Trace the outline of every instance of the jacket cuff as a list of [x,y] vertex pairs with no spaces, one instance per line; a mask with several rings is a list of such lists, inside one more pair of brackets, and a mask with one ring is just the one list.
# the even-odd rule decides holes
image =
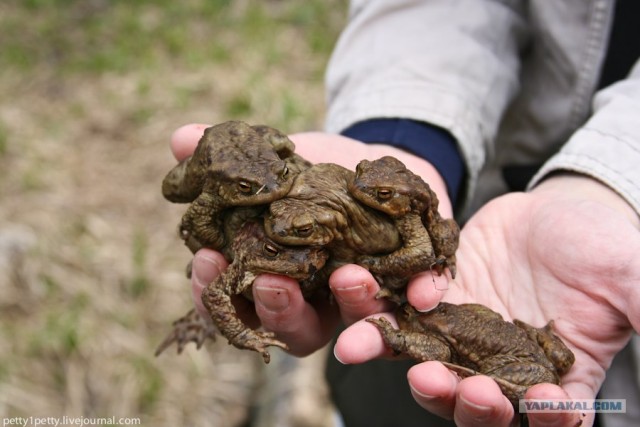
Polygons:
[[356,123],[340,133],[343,135],[367,143],[382,143],[406,150],[430,162],[440,174],[446,184],[448,195],[453,206],[456,205],[461,186],[465,175],[465,168],[462,156],[458,149],[456,141],[448,132],[438,127],[422,122],[406,119],[372,119]]

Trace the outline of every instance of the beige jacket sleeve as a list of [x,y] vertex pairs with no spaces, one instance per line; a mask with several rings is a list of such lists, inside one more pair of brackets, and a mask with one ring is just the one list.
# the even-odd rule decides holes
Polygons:
[[448,130],[457,140],[467,168],[467,179],[474,182],[493,143],[504,110],[518,89],[519,51],[525,37],[524,23],[517,1],[457,0],[358,0],[351,3],[349,23],[336,46],[327,73],[328,106],[327,131],[338,132],[357,122],[368,119],[397,117],[424,121]]
[[640,61],[638,61],[627,78],[601,91],[595,96],[593,104],[593,115],[582,127],[577,130],[559,152],[548,161],[534,178],[530,186],[533,186],[549,173],[559,170],[568,170],[590,175],[611,187],[626,199],[640,215]]

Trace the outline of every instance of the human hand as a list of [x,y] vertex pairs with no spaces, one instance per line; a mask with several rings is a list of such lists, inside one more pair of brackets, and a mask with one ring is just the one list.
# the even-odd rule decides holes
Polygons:
[[[476,214],[462,230],[458,253],[458,275],[443,300],[455,303],[478,302],[498,311],[507,319],[517,318],[539,327],[555,318],[555,330],[576,355],[576,361],[569,373],[562,378],[562,387],[549,384],[536,385],[527,392],[526,399],[591,399],[596,395],[613,357],[625,344],[633,329],[640,330],[640,263],[637,258],[640,248],[637,214],[619,196],[607,187],[589,178],[575,175],[562,175],[549,178],[529,193],[515,193],[504,196],[488,204]],[[445,418],[453,418],[458,425],[509,425],[514,415],[513,409],[494,381],[483,375],[461,380],[438,362],[427,362],[414,366],[407,374],[413,396],[421,406]],[[361,320],[340,334],[334,352],[343,363],[359,363],[378,357],[391,357],[375,327]],[[575,425],[579,418],[577,413],[529,414],[529,425]],[[594,414],[585,414],[584,425],[591,425]]]
[[[329,283],[337,304],[312,304],[304,300],[296,281],[287,277],[265,274],[257,277],[252,288],[255,306],[242,297],[234,298],[234,303],[239,316],[251,327],[262,325],[265,329],[276,333],[278,339],[288,344],[291,354],[306,355],[320,348],[329,342],[340,320],[350,324],[369,315],[390,310],[389,302],[374,299],[380,287],[368,271],[355,265],[347,265],[333,273]],[[353,170],[361,159],[373,160],[388,155],[392,155],[403,161],[408,168],[424,177],[440,199],[440,212],[445,217],[451,217],[451,208],[444,183],[435,169],[427,162],[413,155],[386,145],[368,145],[342,136],[319,133],[304,133],[290,136],[296,146],[296,152],[314,163],[333,162]],[[200,298],[203,289],[228,266],[222,254],[209,249],[202,249],[195,254],[192,266],[192,293],[195,305],[203,315],[207,315]],[[416,276],[409,285],[408,292],[414,305],[425,308],[436,306],[443,293],[437,289],[446,289],[446,276],[434,277],[428,272]],[[171,149],[178,161],[190,156],[207,125],[192,124],[179,128],[171,137]],[[434,281],[439,284],[435,288]]]

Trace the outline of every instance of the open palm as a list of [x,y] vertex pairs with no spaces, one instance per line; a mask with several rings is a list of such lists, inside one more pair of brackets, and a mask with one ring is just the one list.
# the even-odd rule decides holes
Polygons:
[[[603,204],[542,189],[529,193],[515,193],[498,198],[479,211],[463,229],[458,254],[458,275],[443,298],[454,303],[476,302],[487,305],[509,319],[517,318],[539,327],[554,318],[556,331],[575,353],[576,361],[572,369],[563,379],[562,390],[552,385],[540,385],[529,391],[527,398],[594,398],[604,378],[605,372],[613,357],[626,343],[634,326],[637,331],[640,325],[640,286],[640,263],[637,258],[640,248],[640,235],[627,218]],[[460,425],[471,419],[468,414],[459,414],[456,405],[457,392],[446,387],[451,381],[435,379],[450,374],[428,362],[411,370],[409,376],[417,401],[427,408],[445,417],[455,417]],[[512,416],[511,408],[495,386],[488,391],[485,379],[469,378],[465,383],[464,393],[469,401],[494,407],[493,420],[507,422]],[[359,322],[340,337],[337,352],[342,360],[353,362],[370,358],[360,351],[350,352],[351,333],[368,333],[366,324]],[[541,417],[555,417],[561,426],[575,418],[577,414],[546,414]],[[411,286],[426,288],[434,285],[425,278]],[[438,396],[442,399],[421,399],[421,395]],[[535,426],[535,417],[529,421]]]
[[637,295],[640,276],[640,264],[636,258],[640,247],[640,235],[624,218],[617,219],[616,212],[596,203],[528,194],[511,194],[495,201],[478,213],[465,229],[460,250],[461,268],[459,293],[451,288],[450,299],[460,298],[484,303],[512,318],[519,318],[540,327],[553,318],[557,331],[576,353],[576,365],[564,379],[564,388],[572,397],[593,398],[604,378],[604,373],[616,352],[622,348],[630,336],[632,323],[638,329],[640,318],[638,308],[629,306],[638,300]]

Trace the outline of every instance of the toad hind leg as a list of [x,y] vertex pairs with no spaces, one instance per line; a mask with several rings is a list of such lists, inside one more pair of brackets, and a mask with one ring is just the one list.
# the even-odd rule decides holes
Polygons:
[[229,343],[240,349],[247,349],[255,351],[261,354],[265,363],[269,363],[270,359],[270,355],[266,348],[269,346],[276,346],[288,351],[288,346],[275,338],[275,334],[268,332],[260,332],[251,329],[242,322],[238,317],[230,297],[224,290],[224,280],[225,274],[220,276],[203,291],[202,297],[202,301],[209,312],[214,323],[221,334],[228,339]]
[[182,218],[180,226],[180,235],[191,250],[190,242],[195,241],[199,245],[219,250],[226,244],[220,216],[223,208],[218,205],[214,200],[212,196],[207,193],[202,193],[188,207]]
[[564,343],[553,331],[554,324],[553,320],[549,321],[545,327],[541,328],[537,328],[515,318],[513,323],[525,331],[531,340],[538,343],[547,357],[552,363],[556,369],[559,375],[563,375],[569,371],[575,360],[575,356]]
[[511,402],[517,409],[518,399],[523,399],[526,392],[530,386],[540,383],[549,383],[558,384],[559,380],[555,372],[541,365],[528,362],[515,362],[483,373],[496,381],[502,392]]
[[188,157],[182,161],[171,170],[164,179],[162,185],[162,192],[165,198],[170,201],[176,203],[189,203],[196,199],[201,192],[204,184],[205,175],[201,173],[196,173],[192,165],[193,157]]
[[184,316],[173,322],[173,329],[169,335],[165,338],[157,348],[155,352],[156,357],[160,355],[165,349],[169,347],[175,342],[177,346],[178,355],[183,351],[186,345],[190,342],[196,343],[197,349],[201,348],[204,342],[208,339],[215,340],[216,330],[212,323],[199,315],[195,309],[192,309]]
[[366,321],[375,325],[379,330],[386,345],[390,348],[397,354],[405,354],[416,360],[423,361],[447,361],[451,360],[451,350],[447,344],[432,336],[421,333],[410,332],[394,328],[389,321],[382,317],[380,318],[368,318]]

